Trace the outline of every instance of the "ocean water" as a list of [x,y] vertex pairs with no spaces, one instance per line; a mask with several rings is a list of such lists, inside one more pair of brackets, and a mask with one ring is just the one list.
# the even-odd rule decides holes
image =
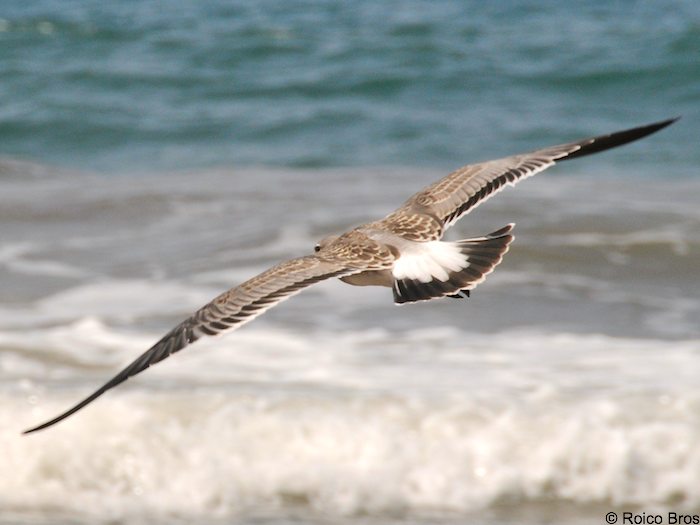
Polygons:
[[[0,524],[157,524],[356,525],[602,523],[609,511],[700,513],[700,178],[697,173],[700,106],[700,8],[698,2],[619,2],[571,6],[541,2],[255,2],[38,2],[0,6],[0,497]],[[502,264],[468,299],[395,307],[388,289],[357,288],[335,281],[314,286],[233,334],[200,342],[114,390],[58,426],[26,437],[19,433],[81,400],[198,306],[276,262],[310,252],[321,237],[386,214],[422,187],[462,164],[643,124],[680,114],[680,122],[636,144],[560,165],[498,195],[450,230],[451,240],[480,235],[514,221],[516,239]]]

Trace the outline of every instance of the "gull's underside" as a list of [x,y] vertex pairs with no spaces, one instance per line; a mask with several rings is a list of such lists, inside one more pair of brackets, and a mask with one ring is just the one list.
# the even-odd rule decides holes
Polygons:
[[339,236],[322,241],[314,254],[286,261],[221,294],[170,331],[149,349],[90,396],[57,417],[24,432],[30,433],[52,426],[73,414],[109,390],[204,336],[212,336],[236,329],[287,298],[320,281],[337,277],[350,284],[391,287],[396,304],[429,300],[442,297],[463,298],[499,264],[513,239],[512,223],[486,236],[451,242],[440,241],[444,232],[461,217],[505,187],[544,170],[558,162],[602,151],[640,139],[669,125],[678,119],[670,119],[645,126],[490,161],[464,166],[413,195],[399,208],[383,219],[359,226]]

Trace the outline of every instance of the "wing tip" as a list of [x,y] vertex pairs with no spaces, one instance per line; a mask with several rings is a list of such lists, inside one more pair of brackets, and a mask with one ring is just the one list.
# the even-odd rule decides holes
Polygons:
[[640,139],[652,134],[678,121],[682,115],[677,116],[653,123],[608,134],[589,138],[573,144],[579,146],[579,148],[571,152],[560,157],[557,162],[568,160],[603,151],[616,147],[621,146]]
[[59,422],[60,420],[61,419],[57,420],[52,420],[34,427],[28,429],[21,432],[21,435],[28,435],[47,428]]
[[28,429],[22,432],[22,435],[25,435],[40,431],[55,425],[66,419],[93,401],[107,390],[100,389],[92,395],[71,408],[52,419],[34,427]]

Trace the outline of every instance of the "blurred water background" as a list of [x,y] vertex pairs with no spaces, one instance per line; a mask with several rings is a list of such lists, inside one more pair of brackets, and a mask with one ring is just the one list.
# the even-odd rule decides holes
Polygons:
[[[115,2],[38,0],[0,3],[0,524],[175,523],[236,524],[601,523],[608,510],[700,512],[700,178],[697,171],[700,106],[700,3],[619,0],[605,3],[406,1]],[[283,259],[308,253],[320,237],[386,214],[414,192],[460,165],[677,116],[683,120],[637,144],[561,165],[500,195],[456,226],[450,238],[473,237],[516,221],[516,241],[500,268],[465,301],[441,301],[396,308],[387,289],[361,289],[330,281],[305,292],[232,335],[198,344],[127,384],[54,429],[24,438],[18,433],[84,397],[193,310],[220,292]]]

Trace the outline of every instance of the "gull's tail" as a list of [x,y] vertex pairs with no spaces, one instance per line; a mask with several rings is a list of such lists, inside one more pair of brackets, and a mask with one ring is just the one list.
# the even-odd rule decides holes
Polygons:
[[515,224],[510,224],[483,237],[450,242],[437,241],[425,244],[425,252],[415,255],[403,256],[396,262],[393,272],[394,276],[393,293],[395,303],[400,304],[427,300],[443,297],[466,298],[474,287],[485,279],[501,261],[514,237],[510,233]]

